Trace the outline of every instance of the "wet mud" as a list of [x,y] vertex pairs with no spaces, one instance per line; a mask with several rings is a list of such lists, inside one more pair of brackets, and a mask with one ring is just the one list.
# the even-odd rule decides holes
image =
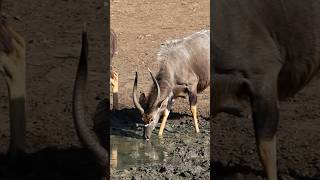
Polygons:
[[210,151],[209,146],[210,140],[209,121],[204,117],[199,118],[201,132],[196,135],[191,116],[186,114],[172,113],[168,120],[166,128],[162,137],[158,137],[159,126],[155,129],[149,142],[142,139],[143,129],[141,122],[138,121],[139,117],[135,109],[125,109],[114,112],[111,128],[111,163],[111,179],[149,179],[210,179],[210,168],[209,157]]
[[[315,180],[320,179],[320,138],[319,103],[320,97],[318,89],[320,88],[319,79],[319,75],[304,89],[294,97],[280,103],[280,118],[277,136],[277,149],[279,178],[283,180]],[[211,153],[212,165],[214,169],[217,179],[237,179],[242,180],[261,179],[265,179],[265,176],[260,165],[255,145],[253,127],[251,119],[239,118],[225,114],[221,114],[212,120],[212,143],[211,147],[214,149]]]

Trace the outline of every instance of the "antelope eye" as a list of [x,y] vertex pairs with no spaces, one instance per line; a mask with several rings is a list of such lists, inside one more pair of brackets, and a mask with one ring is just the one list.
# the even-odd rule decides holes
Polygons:
[[152,117],[146,116],[144,118],[143,116],[143,120],[145,124],[148,124],[152,122],[153,121]]
[[154,119],[150,118],[147,120],[148,124],[152,122],[153,120]]
[[152,122],[153,120],[153,118],[149,117],[148,116],[147,121],[148,124]]

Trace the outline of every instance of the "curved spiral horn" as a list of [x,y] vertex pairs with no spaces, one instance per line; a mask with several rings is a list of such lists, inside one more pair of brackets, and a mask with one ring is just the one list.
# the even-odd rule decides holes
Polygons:
[[153,101],[155,102],[152,102],[153,107],[158,100],[160,96],[160,88],[158,83],[156,79],[153,75],[150,69],[148,67],[148,70],[152,78],[153,82],[157,88],[157,96],[155,100]]
[[133,91],[133,101],[135,106],[139,111],[142,115],[144,112],[144,110],[139,102],[138,103],[137,96],[137,85],[138,77],[138,73],[136,72],[134,84]]

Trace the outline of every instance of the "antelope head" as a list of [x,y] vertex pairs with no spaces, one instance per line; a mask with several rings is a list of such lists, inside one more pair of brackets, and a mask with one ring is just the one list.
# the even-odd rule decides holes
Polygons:
[[137,94],[138,73],[136,72],[133,90],[133,101],[135,106],[138,110],[142,117],[142,120],[144,124],[144,133],[143,135],[144,139],[149,140],[151,136],[152,132],[156,126],[161,116],[166,109],[168,109],[168,105],[172,103],[173,97],[173,93],[170,86],[165,87],[162,96],[159,94],[161,93],[159,84],[155,77],[153,76],[152,72],[148,69],[152,79],[154,85],[151,90],[149,95],[147,99],[145,95],[143,92],[140,96],[139,100],[138,101]]

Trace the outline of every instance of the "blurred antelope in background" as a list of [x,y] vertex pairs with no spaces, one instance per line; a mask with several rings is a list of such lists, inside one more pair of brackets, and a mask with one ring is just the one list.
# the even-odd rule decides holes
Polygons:
[[10,140],[9,153],[14,160],[19,155],[23,154],[25,149],[25,142],[26,120],[25,100],[26,98],[26,63],[25,54],[26,50],[24,38],[20,35],[7,24],[6,20],[2,17],[1,13],[2,1],[0,1],[0,67],[0,71],[4,77],[7,85],[8,89],[10,108]]

